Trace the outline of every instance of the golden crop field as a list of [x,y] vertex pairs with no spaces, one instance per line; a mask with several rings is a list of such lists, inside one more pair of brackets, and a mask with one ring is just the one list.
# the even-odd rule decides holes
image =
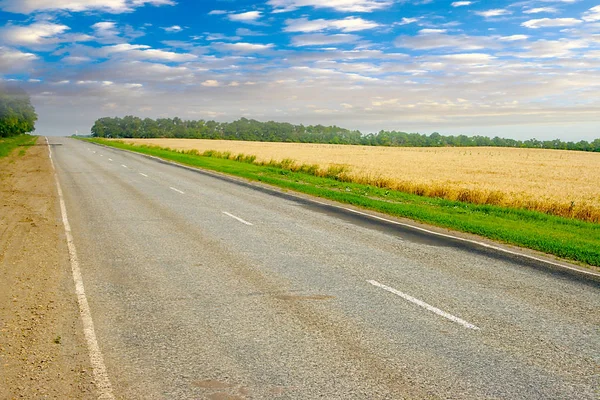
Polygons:
[[428,196],[467,201],[482,204],[492,204],[524,208],[596,222],[600,221],[600,153],[591,153],[570,151],[484,147],[458,148],[409,148],[287,143],[272,143],[214,140],[174,139],[126,139],[129,143],[154,145],[181,150],[195,149],[202,153],[208,150],[255,155],[257,163],[293,159],[298,164],[316,164],[324,171],[331,166],[346,166],[346,177],[354,182],[374,184],[379,186]]

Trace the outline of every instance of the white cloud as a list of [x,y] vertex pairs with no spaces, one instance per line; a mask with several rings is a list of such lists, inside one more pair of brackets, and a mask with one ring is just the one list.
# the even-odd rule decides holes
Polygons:
[[268,50],[275,46],[272,44],[257,44],[241,42],[233,43],[225,43],[219,42],[221,43],[215,43],[213,46],[221,50],[229,51],[254,53],[255,52],[260,52]]
[[107,44],[112,43],[117,43],[121,41],[120,32],[117,28],[116,23],[108,21],[102,21],[91,26],[94,31],[94,35],[99,43]]
[[27,26],[21,26],[9,25],[3,28],[0,32],[0,36],[5,42],[20,45],[36,45],[43,44],[45,40],[55,37],[70,29],[68,26],[49,22],[37,22]]
[[526,40],[530,37],[529,36],[520,34],[515,34],[517,35],[504,36],[499,38],[500,41],[504,41],[509,42]]
[[398,103],[399,99],[397,98],[393,98],[391,99],[386,100],[378,99],[371,102],[372,106],[379,107],[389,105],[394,105]]
[[591,8],[582,15],[582,19],[587,22],[593,22],[600,21],[600,5]]
[[197,59],[196,55],[185,53],[179,53],[163,50],[153,49],[149,46],[145,45],[119,44],[115,45],[102,47],[99,51],[100,55],[107,57],[114,54],[118,54],[132,59],[143,60],[157,60],[169,62],[185,62]]
[[421,19],[418,17],[409,18],[403,17],[400,22],[397,22],[393,24],[396,25],[405,25],[417,22]]
[[301,7],[328,8],[343,12],[370,12],[387,8],[391,6],[394,2],[393,0],[329,0],[325,1],[321,0],[270,0],[266,3],[275,8],[274,12],[287,12],[295,10]]
[[456,1],[450,4],[452,5],[450,6],[454,7],[458,7],[467,6],[472,4],[472,1]]
[[552,7],[541,7],[537,8],[533,8],[524,10],[523,13],[528,14],[547,13],[557,13],[558,11],[556,8]]
[[[356,73],[348,73],[332,68],[319,68],[304,66],[291,67],[291,71],[308,76],[311,80],[326,81],[330,84],[332,84],[334,79],[337,80],[337,83],[344,82],[348,83],[367,82],[376,82],[380,79]],[[294,78],[297,78],[296,74]]]
[[205,38],[205,40],[210,41],[221,41],[225,40],[232,41],[237,41],[241,39],[241,37],[237,36],[227,36],[223,34],[219,33],[209,33]]
[[20,72],[32,62],[38,58],[35,54],[31,53],[22,52],[16,49],[0,46],[0,70],[7,72],[18,71]]
[[241,36],[265,36],[265,34],[260,32],[254,31],[250,29],[244,28],[240,28],[236,29],[236,35]]
[[196,55],[183,53],[178,53],[169,51],[154,49],[148,49],[146,50],[142,50],[134,51],[133,53],[136,57],[140,59],[153,60],[160,60],[170,62],[181,62],[192,61],[198,58]]
[[172,49],[182,49],[197,55],[209,51],[206,47],[201,46],[197,46],[194,42],[189,41],[173,40],[164,40],[160,42]]
[[119,33],[117,29],[116,28],[116,23],[114,22],[105,21],[103,22],[99,22],[92,25],[92,29],[94,29],[97,35],[100,36],[115,36]]
[[61,10],[75,12],[82,12],[92,10],[97,10],[115,13],[131,12],[137,7],[143,6],[147,4],[156,6],[169,5],[174,5],[177,3],[173,0],[0,0],[0,9],[7,11],[16,13],[29,14],[35,12]]
[[512,12],[508,10],[504,9],[489,9],[491,10],[475,12],[475,14],[488,18],[497,17],[512,14]]
[[99,22],[92,25],[92,28],[98,32],[109,32],[112,34],[116,32],[116,22],[105,21],[103,22]]
[[470,36],[463,34],[455,34],[453,35],[447,34],[445,30],[433,29],[422,29],[416,36],[408,35],[399,36],[394,42],[397,47],[421,50],[439,49],[446,48],[452,48],[457,50],[466,51],[480,50],[486,48],[494,48],[499,46],[494,42],[492,38],[487,36]]
[[297,47],[308,46],[318,46],[333,45],[357,42],[361,37],[356,35],[350,34],[336,34],[332,35],[320,34],[307,34],[305,35],[300,35],[292,37],[292,45]]
[[419,32],[419,34],[443,34],[447,32],[447,30],[445,29],[440,29],[424,28],[426,29],[421,29]]
[[516,53],[515,56],[523,58],[541,58],[545,59],[550,58],[554,58],[569,57],[573,56],[572,50],[587,48],[589,43],[579,40],[559,39],[561,40],[538,40],[530,44],[523,46],[523,48],[528,51],[521,53]]
[[[156,6],[168,5],[173,6],[177,4],[177,0],[128,0],[129,4],[134,7],[138,7],[143,6],[147,4],[151,5]],[[91,0],[94,1],[105,1],[103,0]]]
[[262,13],[259,11],[247,11],[249,12],[245,12],[236,14],[229,14],[227,18],[232,21],[237,22],[252,23],[256,23],[258,19],[262,18]]
[[528,28],[535,29],[547,27],[567,27],[577,25],[583,21],[573,18],[553,18],[555,19],[547,18],[542,18],[540,19],[534,19],[523,22],[521,25]]
[[378,23],[360,18],[354,17],[349,17],[339,20],[332,20],[320,19],[310,20],[306,18],[292,19],[285,20],[286,26],[283,31],[290,32],[316,32],[333,29],[342,31],[343,32],[352,32],[371,29],[378,27]]
[[220,86],[219,82],[216,80],[204,80],[206,81],[202,82],[202,86],[209,87],[216,87]]
[[79,64],[91,61],[92,60],[90,57],[78,56],[66,56],[68,57],[64,57],[61,61],[69,64]]
[[208,15],[223,15],[228,13],[227,11],[223,10],[213,10],[209,12]]
[[108,79],[121,82],[135,82],[150,86],[167,84],[176,85],[197,83],[199,78],[195,73],[203,73],[201,68],[194,69],[188,66],[172,66],[161,63],[162,60],[151,61],[137,59],[132,54],[122,53],[120,55],[101,64],[93,73],[84,75],[88,78],[91,76],[100,80]]
[[483,53],[460,53],[462,54],[457,54],[443,55],[439,57],[445,60],[450,60],[454,62],[462,63],[467,64],[484,64],[488,63],[496,58],[496,57]]
[[106,54],[118,53],[125,52],[133,50],[148,49],[150,48],[150,46],[144,45],[134,45],[126,43],[122,43],[124,44],[120,44],[109,46],[102,48],[103,52]]
[[174,26],[160,28],[169,33],[174,33],[182,31],[183,29],[181,26],[177,25],[172,25]]

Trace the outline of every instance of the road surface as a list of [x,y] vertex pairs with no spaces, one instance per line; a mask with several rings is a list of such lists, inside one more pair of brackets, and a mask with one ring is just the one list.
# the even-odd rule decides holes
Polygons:
[[600,395],[600,287],[595,283],[581,281],[528,266],[526,262],[487,255],[444,240],[345,219],[309,205],[132,154],[66,138],[49,138],[56,170],[62,189],[97,339],[114,397],[128,399],[293,399],[399,399],[403,398],[518,399],[597,399]]

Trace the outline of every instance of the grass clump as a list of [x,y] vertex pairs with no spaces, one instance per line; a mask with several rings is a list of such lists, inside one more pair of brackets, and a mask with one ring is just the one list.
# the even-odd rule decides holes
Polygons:
[[5,157],[12,153],[13,150],[19,147],[24,147],[19,152],[19,156],[23,156],[25,154],[26,148],[34,145],[38,137],[24,134],[16,136],[7,138],[0,138],[0,158]]

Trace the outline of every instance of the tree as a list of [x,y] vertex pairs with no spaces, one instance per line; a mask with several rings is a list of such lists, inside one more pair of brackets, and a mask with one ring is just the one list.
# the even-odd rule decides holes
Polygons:
[[34,108],[30,103],[30,99],[26,92],[20,89],[5,87],[0,87],[0,137],[8,137],[33,132],[35,129],[35,122],[38,118]]
[[141,137],[217,139],[274,142],[322,143],[357,145],[417,147],[437,147],[442,146],[465,147],[483,146],[537,148],[588,151],[600,152],[600,138],[591,143],[584,141],[576,142],[564,142],[558,139],[543,141],[532,139],[525,141],[497,137],[491,138],[484,136],[444,136],[435,131],[430,135],[397,131],[381,131],[364,135],[358,130],[353,131],[336,126],[311,125],[307,126],[273,121],[262,122],[252,119],[243,118],[229,123],[225,122],[183,120],[179,118],[142,119],[132,116],[126,116],[122,118],[99,118],[91,129],[93,136],[115,138],[134,138]]

